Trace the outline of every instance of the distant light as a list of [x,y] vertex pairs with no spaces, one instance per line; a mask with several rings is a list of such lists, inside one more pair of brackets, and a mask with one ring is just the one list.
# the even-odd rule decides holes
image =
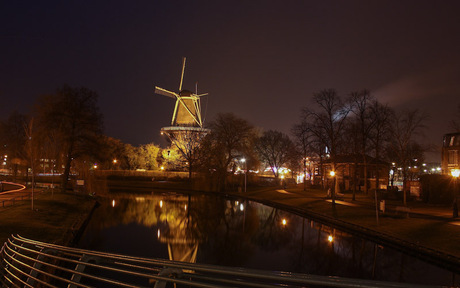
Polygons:
[[335,171],[330,171],[330,176],[333,177],[335,176]]
[[331,244],[333,241],[334,240],[332,235],[330,235],[328,236],[328,240]]
[[243,157],[240,161],[243,163],[245,163],[246,159],[244,158]]
[[164,166],[161,166],[160,169],[163,170],[165,169]]
[[456,178],[458,178],[460,175],[460,169],[452,169],[451,171],[451,175]]
[[160,201],[159,205],[160,203],[160,208],[164,207],[163,206],[163,201],[161,199]]
[[284,217],[284,219],[282,219],[282,225],[285,226],[287,225],[287,221]]
[[117,159],[114,159],[113,162],[115,165],[117,163]]
[[184,209],[186,212],[187,208],[187,205],[185,204]]
[[441,168],[439,167],[436,168],[437,171],[441,171]]
[[240,211],[244,211],[244,206],[242,202],[240,205]]
[[115,207],[116,202],[114,198],[112,201],[112,207]]
[[97,167],[97,164],[94,164],[93,168],[96,169],[97,169],[98,165]]
[[159,240],[160,236],[160,229],[158,229],[157,232],[157,237]]

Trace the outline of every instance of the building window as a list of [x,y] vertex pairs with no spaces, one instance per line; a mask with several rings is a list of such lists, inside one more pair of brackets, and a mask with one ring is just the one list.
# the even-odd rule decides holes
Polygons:
[[448,164],[451,164],[458,165],[458,150],[449,150],[448,153]]

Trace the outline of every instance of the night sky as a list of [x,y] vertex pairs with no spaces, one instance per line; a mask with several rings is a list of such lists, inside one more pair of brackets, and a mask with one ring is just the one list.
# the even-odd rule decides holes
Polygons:
[[[182,57],[188,57],[183,88],[194,90],[197,81],[199,93],[210,93],[202,101],[205,121],[210,121],[219,112],[231,112],[264,129],[273,129],[288,133],[293,125],[299,121],[301,108],[310,105],[313,93],[328,88],[335,88],[340,95],[347,96],[350,92],[366,88],[382,102],[398,109],[404,107],[419,108],[429,113],[425,141],[440,147],[443,134],[453,131],[448,124],[454,117],[460,93],[460,1],[234,1],[1,1],[0,8],[0,115],[4,120],[14,109],[26,114],[39,95],[51,93],[66,83],[72,86],[84,86],[97,92],[107,135],[135,145],[151,143],[165,144],[159,134],[160,128],[170,124],[175,100],[154,93],[155,85],[176,92],[179,87]],[[428,160],[440,161],[440,151],[428,156]]]

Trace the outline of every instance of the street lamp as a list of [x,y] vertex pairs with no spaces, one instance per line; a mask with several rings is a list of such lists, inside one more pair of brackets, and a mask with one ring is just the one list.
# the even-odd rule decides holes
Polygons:
[[453,218],[457,218],[458,217],[458,213],[457,194],[457,180],[460,175],[460,169],[452,169],[451,172],[451,174],[454,179],[454,193],[453,212]]
[[243,158],[240,160],[243,164],[244,163],[245,166],[244,169],[245,167],[244,172],[244,191],[246,194],[247,184],[247,167],[246,160],[247,159]]
[[330,193],[330,194],[332,201],[333,206],[335,206],[335,180],[336,182],[335,175],[336,175],[335,171],[331,170],[330,173],[331,178],[333,179],[332,183],[332,187],[330,188],[329,188],[331,192]]

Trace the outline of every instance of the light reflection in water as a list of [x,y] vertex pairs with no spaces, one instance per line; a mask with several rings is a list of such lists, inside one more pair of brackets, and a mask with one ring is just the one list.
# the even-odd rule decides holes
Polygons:
[[277,209],[252,202],[244,202],[215,197],[199,195],[193,197],[185,195],[152,194],[129,197],[119,196],[101,203],[83,236],[80,247],[137,256],[167,258],[174,260],[252,268],[336,276],[427,284],[452,285],[452,273],[392,250],[321,224]]

